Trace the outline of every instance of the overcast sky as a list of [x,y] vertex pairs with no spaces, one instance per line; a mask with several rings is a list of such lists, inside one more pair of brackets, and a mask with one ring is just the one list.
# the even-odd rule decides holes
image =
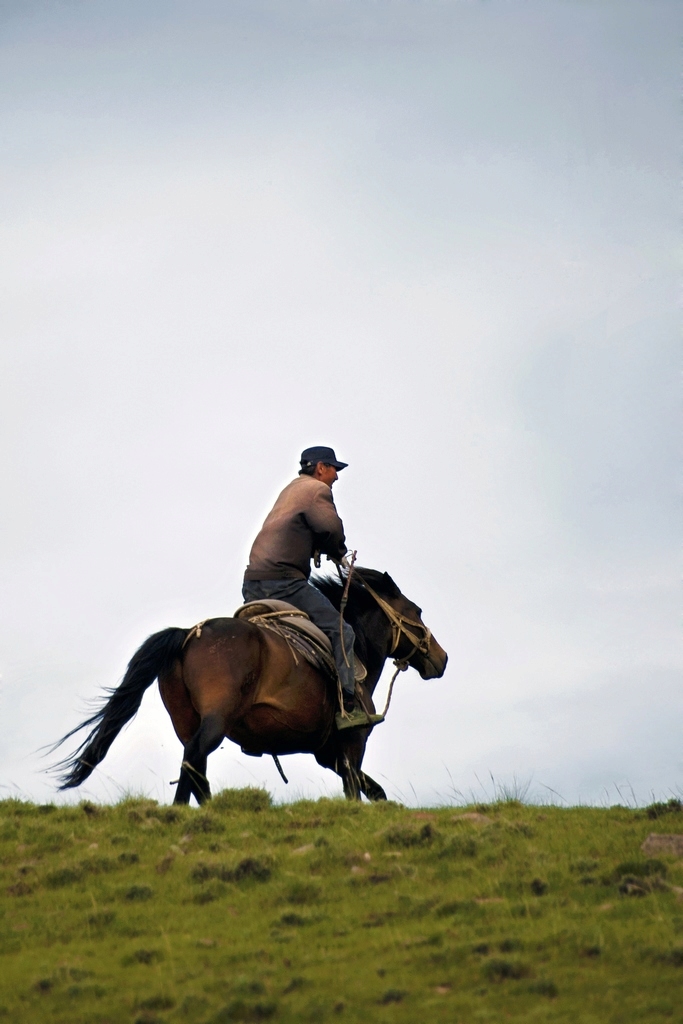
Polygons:
[[[364,767],[406,803],[490,797],[498,786],[526,785],[537,799],[611,803],[683,793],[680,615],[680,393],[675,251],[679,244],[679,44],[683,13],[679,0],[216,0],[124,2],[4,0],[0,8],[2,538],[0,542],[1,688],[0,794],[50,800],[56,793],[37,750],[83,719],[87,701],[118,682],[131,655],[151,631],[234,611],[251,540],[281,487],[294,476],[302,447],[326,443],[349,463],[333,492],[359,563],[387,571],[416,603],[451,659],[444,679],[425,683],[413,671],[400,676],[388,721],[372,737]],[[100,769],[72,798],[114,799],[127,790],[170,801],[182,753],[155,687]],[[249,759],[228,741],[208,762],[213,786],[263,784],[280,798],[341,793],[339,780],[302,755],[283,760],[292,783],[285,789],[270,758]]]

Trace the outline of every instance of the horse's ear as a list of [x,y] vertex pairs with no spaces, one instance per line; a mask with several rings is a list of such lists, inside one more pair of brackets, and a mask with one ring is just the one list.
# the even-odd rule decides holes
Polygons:
[[388,573],[384,571],[383,579],[386,584],[388,589],[391,596],[400,596],[400,591],[398,587]]

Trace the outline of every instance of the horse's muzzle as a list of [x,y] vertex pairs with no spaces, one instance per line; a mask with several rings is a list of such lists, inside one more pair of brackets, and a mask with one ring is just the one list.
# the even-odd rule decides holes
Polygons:
[[429,655],[425,657],[422,665],[419,670],[421,677],[426,680],[440,678],[444,675],[448,659],[447,653],[436,644],[432,643]]

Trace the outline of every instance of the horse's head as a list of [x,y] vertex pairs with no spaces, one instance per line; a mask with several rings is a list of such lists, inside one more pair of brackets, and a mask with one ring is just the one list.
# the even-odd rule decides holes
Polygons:
[[407,664],[416,669],[423,679],[440,678],[444,673],[448,658],[447,654],[422,620],[422,610],[403,594],[388,574],[369,573],[367,569],[360,569],[358,574],[382,609],[391,625],[392,633],[392,647],[388,654],[399,663]]

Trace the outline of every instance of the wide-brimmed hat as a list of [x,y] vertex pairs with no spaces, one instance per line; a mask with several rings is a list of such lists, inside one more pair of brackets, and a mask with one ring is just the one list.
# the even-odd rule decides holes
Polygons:
[[332,466],[339,471],[348,466],[348,464],[337,460],[336,454],[332,448],[323,446],[316,446],[304,450],[301,454],[301,466],[314,465],[320,462]]

